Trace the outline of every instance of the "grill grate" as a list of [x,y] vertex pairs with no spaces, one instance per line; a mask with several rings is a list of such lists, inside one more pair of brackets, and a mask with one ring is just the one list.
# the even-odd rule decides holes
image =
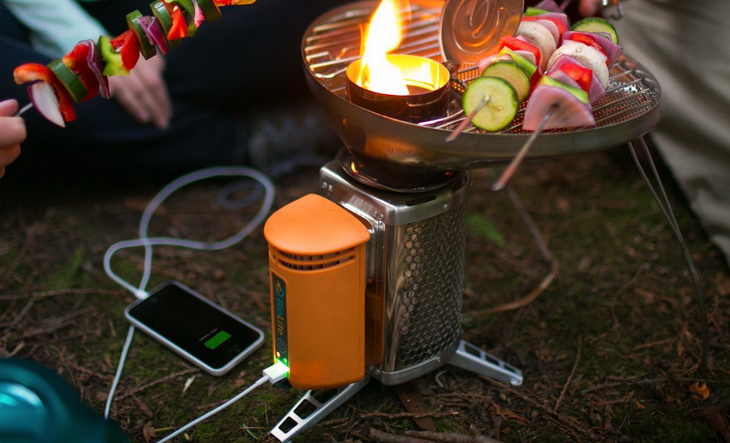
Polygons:
[[[372,12],[372,4],[361,2],[355,4],[344,13],[326,22],[314,25],[304,39],[303,52],[306,66],[314,77],[328,90],[339,97],[346,98],[346,80],[345,71],[348,65],[359,57],[362,31]],[[659,98],[658,85],[651,84],[651,79],[629,60],[623,58],[609,69],[611,75],[606,96],[593,105],[597,126],[586,130],[614,125],[639,117],[657,105]],[[428,57],[439,62],[444,62],[440,47],[441,2],[411,2],[407,10],[402,11],[406,26],[404,39],[400,47],[394,52]],[[468,83],[478,76],[478,69],[472,65],[460,67],[452,82],[452,96],[446,114],[429,121],[418,123],[419,126],[449,130],[454,130],[465,117],[461,107],[461,96]],[[521,129],[524,103],[513,123],[500,133],[529,134]],[[472,126],[465,132],[483,132]],[[547,133],[572,132],[569,130],[551,130]]]

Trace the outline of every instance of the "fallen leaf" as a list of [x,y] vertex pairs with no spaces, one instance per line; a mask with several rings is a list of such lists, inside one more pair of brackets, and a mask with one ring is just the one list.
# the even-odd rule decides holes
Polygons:
[[689,389],[691,396],[694,400],[702,401],[707,400],[710,396],[710,391],[708,386],[703,382],[698,381],[691,385]]
[[154,435],[154,430],[151,424],[151,423],[148,422],[143,426],[142,431],[143,437],[147,443],[149,443]]
[[715,405],[712,405],[708,407],[701,409],[700,413],[702,417],[710,427],[724,437],[726,442],[730,442],[730,423],[720,408]]
[[730,276],[723,272],[719,272],[716,276],[715,282],[717,290],[721,296],[725,296],[730,295]]
[[143,402],[137,398],[135,397],[136,402],[138,407],[141,412],[149,418],[153,418],[153,414],[150,408]]
[[197,376],[193,375],[187,379],[184,385],[183,391],[182,392],[183,394],[187,391],[194,381],[196,377]]

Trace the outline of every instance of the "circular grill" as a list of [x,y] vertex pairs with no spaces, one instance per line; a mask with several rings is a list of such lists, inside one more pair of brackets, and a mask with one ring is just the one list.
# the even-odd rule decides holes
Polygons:
[[[307,80],[314,95],[329,116],[348,151],[360,162],[377,161],[391,162],[423,172],[466,170],[509,162],[524,144],[531,133],[521,129],[522,110],[510,127],[500,133],[487,133],[471,127],[450,143],[445,140],[465,117],[460,105],[462,91],[478,74],[478,68],[463,64],[452,78],[452,96],[446,113],[420,123],[412,123],[383,116],[347,101],[345,71],[350,63],[360,57],[361,31],[379,2],[366,1],[348,4],[325,13],[310,25],[303,39],[302,52]],[[648,133],[657,122],[661,90],[655,77],[625,53],[610,69],[610,81],[606,96],[593,106],[598,125],[575,130],[551,130],[540,134],[528,155],[530,159],[546,158],[605,149],[621,145]],[[408,10],[402,12],[407,23],[405,39],[395,53],[418,55],[443,62],[440,40],[440,25],[443,1],[411,0]]]

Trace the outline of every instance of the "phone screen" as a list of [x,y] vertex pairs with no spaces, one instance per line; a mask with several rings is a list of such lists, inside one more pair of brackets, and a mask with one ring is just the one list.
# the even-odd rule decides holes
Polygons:
[[128,307],[125,313],[128,319],[133,323],[204,369],[216,375],[221,375],[260,346],[263,342],[263,331],[248,323],[213,303],[191,289],[175,281],[164,284],[157,288],[146,298],[139,301]]

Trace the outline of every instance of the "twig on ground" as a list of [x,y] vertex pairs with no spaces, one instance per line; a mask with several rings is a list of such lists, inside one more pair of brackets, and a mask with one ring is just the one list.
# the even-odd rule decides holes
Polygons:
[[26,237],[22,246],[17,256],[5,272],[0,280],[0,288],[4,287],[7,280],[14,274],[15,270],[20,263],[24,258],[31,246],[35,237],[37,227],[38,227],[41,222],[39,223],[34,223],[28,228]]
[[369,418],[373,417],[393,419],[403,418],[407,418],[414,419],[428,417],[449,417],[459,415],[459,411],[451,411],[453,412],[441,413],[432,412],[424,413],[390,413],[374,412],[360,415],[360,418]]
[[80,295],[89,294],[118,295],[124,293],[119,290],[111,290],[90,288],[86,289],[76,288],[68,288],[63,289],[33,292],[26,294],[14,294],[0,295],[0,301],[7,301],[24,300],[30,298],[44,298],[62,295]]
[[544,260],[550,264],[550,270],[537,287],[536,287],[525,296],[518,300],[502,304],[495,307],[471,314],[478,317],[486,316],[501,312],[509,311],[521,308],[531,303],[540,296],[554,280],[559,271],[559,263],[552,255],[543,237],[533,219],[532,219],[514,190],[511,185],[506,188],[510,200],[530,232]]
[[117,398],[117,400],[121,400],[136,394],[156,385],[172,380],[176,378],[191,374],[200,371],[196,368],[189,368],[169,375],[161,378],[154,381],[138,387],[129,390],[121,394]]
[[[580,392],[582,395],[606,389],[610,389],[630,385],[635,385],[639,386],[660,384],[668,382],[670,380],[666,378],[637,380],[638,379],[625,379],[613,382],[592,386]],[[685,377],[681,378],[673,378],[671,381],[678,382],[690,382],[703,381],[708,383],[711,382],[715,383],[716,380],[704,378],[690,378]]]
[[476,317],[483,317],[503,312],[519,309],[529,304],[539,297],[552,282],[559,272],[559,265],[557,261],[551,261],[551,270],[543,279],[538,286],[532,289],[526,296],[512,302],[505,303],[498,306],[470,314]]
[[412,431],[406,432],[406,435],[399,435],[387,433],[371,427],[370,432],[370,437],[377,441],[385,443],[480,443],[498,443],[500,442],[491,438],[479,435],[469,435],[453,433],[441,433],[429,431]]
[[620,327],[621,325],[615,310],[618,297],[622,294],[632,286],[634,285],[641,273],[649,268],[649,264],[644,262],[639,268],[632,278],[617,291],[613,296],[611,301],[610,308],[611,317],[613,321],[615,326]]
[[429,431],[407,431],[405,435],[426,439],[433,442],[454,443],[499,443],[499,441],[482,435],[470,435],[455,433],[441,433]]
[[28,313],[35,302],[32,298],[12,320],[4,323],[0,323],[0,328],[5,328],[13,326],[20,322],[24,316]]
[[378,430],[374,428],[370,428],[370,437],[376,441],[384,443],[428,443],[428,441],[420,438],[397,435],[388,433]]
[[720,407],[716,405],[711,405],[700,410],[700,415],[711,428],[721,435],[722,435],[726,442],[730,442],[730,423]]
[[573,366],[559,397],[553,409],[557,413],[560,405],[563,400],[575,373],[581,356],[583,336],[579,336],[578,341],[576,356]]
[[41,335],[46,335],[72,325],[75,318],[82,315],[88,314],[95,311],[95,307],[91,306],[84,309],[74,311],[64,316],[54,318],[49,326],[45,327],[37,328],[28,331],[20,335],[17,339],[25,339]]
[[514,389],[503,383],[488,377],[481,377],[481,379],[486,380],[515,396],[518,397],[537,408],[553,416],[563,424],[578,432],[583,433],[588,435],[592,441],[597,441],[598,437],[589,429],[582,428],[577,420],[573,417],[562,414],[555,411],[550,407],[537,401],[526,395],[518,390]]

